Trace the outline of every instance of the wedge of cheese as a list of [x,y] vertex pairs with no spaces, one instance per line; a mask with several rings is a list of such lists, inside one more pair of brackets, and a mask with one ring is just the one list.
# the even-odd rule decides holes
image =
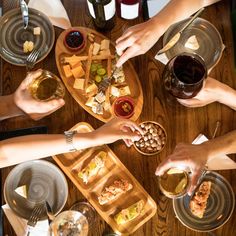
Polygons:
[[198,41],[195,35],[192,35],[186,42],[184,46],[187,48],[194,50],[198,50],[200,46],[199,45]]
[[94,83],[90,85],[89,85],[86,90],[86,93],[90,93],[93,92],[97,93],[98,89],[97,85]]
[[120,92],[119,89],[113,86],[111,86],[111,90],[110,91],[111,95],[115,97],[119,97],[120,96]]
[[26,185],[22,185],[24,186],[17,187],[14,191],[19,195],[26,199],[27,199],[27,189]]
[[131,94],[129,87],[130,86],[126,86],[119,89],[120,96],[126,96]]
[[82,66],[79,66],[71,70],[72,74],[73,74],[74,78],[80,78],[84,76],[85,74],[84,70],[83,70]]
[[82,66],[82,65],[81,61],[77,61],[79,62],[71,62],[70,65],[72,69],[75,69],[77,67]]
[[74,85],[72,86],[76,89],[80,89],[83,90],[84,89],[84,85],[85,79],[75,79]]

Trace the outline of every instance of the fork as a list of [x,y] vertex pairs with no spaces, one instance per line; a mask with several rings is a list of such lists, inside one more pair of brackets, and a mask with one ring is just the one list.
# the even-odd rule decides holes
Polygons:
[[35,207],[34,207],[30,217],[27,223],[28,227],[28,231],[27,236],[31,235],[30,234],[30,231],[33,226],[34,228],[36,224],[40,217],[41,212],[42,214],[43,209],[44,209],[42,205],[35,205]]
[[36,49],[34,49],[29,55],[26,59],[26,67],[27,71],[31,70],[34,66],[37,60],[38,56],[39,56],[41,51]]

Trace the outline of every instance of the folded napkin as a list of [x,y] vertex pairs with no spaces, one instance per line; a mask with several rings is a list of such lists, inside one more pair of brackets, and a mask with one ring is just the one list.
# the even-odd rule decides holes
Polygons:
[[[27,230],[27,220],[24,219],[18,216],[10,209],[9,205],[6,204],[2,206],[2,208],[5,214],[13,228],[17,236],[26,236],[28,231]],[[37,222],[36,226],[30,230],[30,235],[33,236],[47,236],[48,234],[48,220],[43,220],[45,221],[41,221]]]
[[42,12],[48,16],[50,20],[53,25],[59,27],[63,29],[66,29],[71,27],[71,24],[65,9],[60,0],[30,0],[28,6],[31,8],[33,8]]
[[[208,169],[211,170],[223,170],[232,169],[236,169],[236,163],[226,155],[220,155],[211,160],[207,162]],[[193,144],[200,144],[208,140],[203,134],[199,134],[197,138],[191,143]]]

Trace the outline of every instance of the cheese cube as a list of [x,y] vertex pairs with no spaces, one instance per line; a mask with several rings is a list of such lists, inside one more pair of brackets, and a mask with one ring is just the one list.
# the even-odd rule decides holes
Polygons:
[[94,45],[93,49],[93,53],[91,54],[96,55],[97,55],[100,49],[100,47],[101,45],[95,42]]
[[34,35],[40,35],[41,31],[41,28],[40,27],[37,27],[33,28],[33,31]]
[[113,86],[111,86],[111,90],[110,91],[111,95],[115,97],[119,97],[120,96],[120,92],[119,89]]
[[126,86],[119,89],[120,96],[124,96],[132,94],[131,93],[129,87],[130,86]]
[[76,89],[80,89],[83,90],[84,88],[84,84],[85,80],[83,79],[75,79],[74,85],[72,86]]
[[69,65],[64,65],[63,68],[64,73],[67,78],[71,77],[73,75],[71,71],[71,69]]
[[105,39],[101,41],[101,48],[99,49],[104,50],[109,49],[110,44],[110,40]]
[[80,78],[84,76],[85,74],[84,70],[83,70],[82,66],[79,66],[71,70],[72,73],[75,78]]
[[75,69],[77,67],[82,66],[82,65],[81,61],[73,62],[73,61],[69,63],[72,69]]

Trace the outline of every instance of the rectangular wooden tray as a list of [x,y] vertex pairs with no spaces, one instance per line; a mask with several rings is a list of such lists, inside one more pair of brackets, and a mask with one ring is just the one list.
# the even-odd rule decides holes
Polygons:
[[[116,233],[124,235],[131,234],[135,231],[155,215],[157,208],[155,201],[150,196],[117,157],[107,145],[101,146],[70,153],[61,154],[53,157],[53,158],[65,173],[101,216],[112,228]],[[118,179],[126,179],[133,185],[132,189],[122,195],[117,199],[111,202],[110,204],[100,205],[98,201],[98,197],[103,189],[111,184]],[[106,158],[105,167],[101,170],[99,172],[97,176],[90,179],[90,180],[86,185],[78,176],[78,172],[87,165],[87,164],[93,157],[101,151],[105,151],[108,157]],[[114,215],[118,213],[121,210],[128,207],[139,200],[144,200],[144,210],[138,217],[123,225],[118,225],[114,219]],[[94,129],[87,123],[81,122],[74,126],[71,130],[77,130],[78,133],[90,132]]]

